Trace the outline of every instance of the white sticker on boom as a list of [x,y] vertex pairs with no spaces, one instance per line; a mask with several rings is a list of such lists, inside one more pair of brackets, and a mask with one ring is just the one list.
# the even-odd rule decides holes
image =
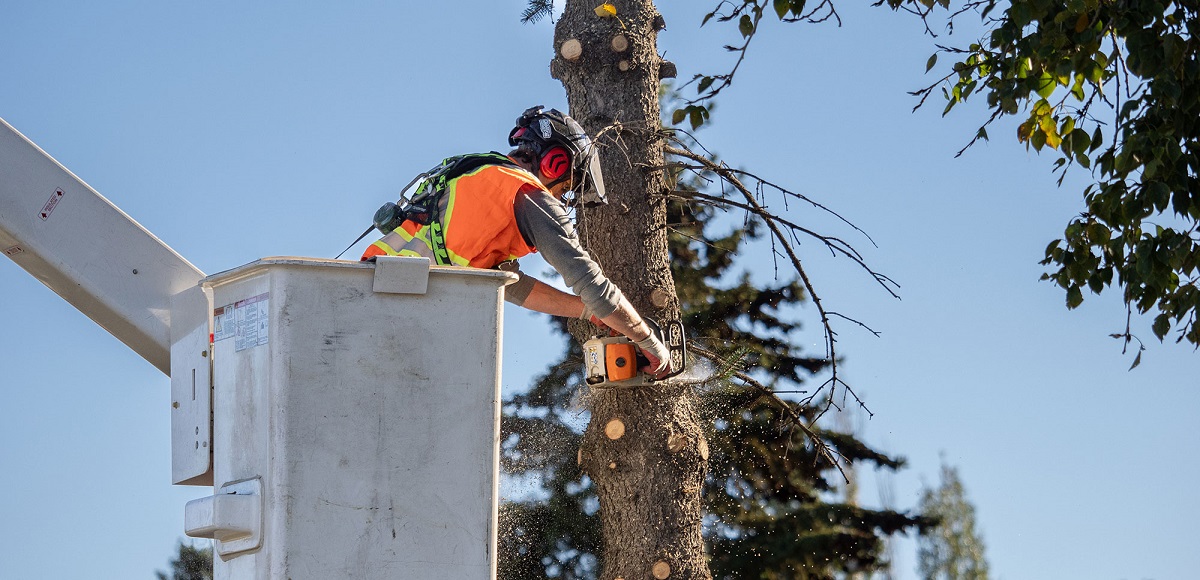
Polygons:
[[56,191],[50,197],[50,198],[43,207],[39,215],[42,221],[47,221],[61,199],[64,195],[63,189],[56,189]]

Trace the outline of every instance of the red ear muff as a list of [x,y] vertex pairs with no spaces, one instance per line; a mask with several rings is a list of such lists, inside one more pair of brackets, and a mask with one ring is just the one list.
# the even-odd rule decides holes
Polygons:
[[560,179],[568,172],[571,167],[571,159],[567,150],[560,146],[555,146],[547,150],[540,160],[539,169],[546,179],[552,181]]

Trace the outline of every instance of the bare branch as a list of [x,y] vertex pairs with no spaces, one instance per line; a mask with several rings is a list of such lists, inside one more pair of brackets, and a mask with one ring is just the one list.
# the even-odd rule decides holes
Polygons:
[[[886,277],[876,273],[862,261],[861,256],[846,243],[839,239],[818,234],[770,212],[760,203],[761,193],[761,180],[749,173],[735,170],[689,150],[666,146],[664,152],[693,161],[700,166],[696,169],[710,172],[741,195],[743,201],[735,201],[722,196],[713,196],[699,192],[681,191],[677,193],[700,198],[715,204],[720,204],[741,209],[760,218],[771,233],[773,254],[782,251],[781,256],[788,260],[817,309],[824,332],[827,358],[832,377],[807,399],[812,402],[828,385],[830,391],[822,414],[835,405],[837,386],[842,386],[862,408],[866,409],[865,405],[847,384],[840,379],[836,340],[837,335],[832,326],[831,317],[787,235],[781,228],[786,228],[793,237],[798,231],[822,241],[831,251],[849,257],[870,273],[877,282],[894,297],[899,297],[889,285],[895,283]],[[758,181],[759,187],[752,191],[740,180],[740,176],[748,176]]]

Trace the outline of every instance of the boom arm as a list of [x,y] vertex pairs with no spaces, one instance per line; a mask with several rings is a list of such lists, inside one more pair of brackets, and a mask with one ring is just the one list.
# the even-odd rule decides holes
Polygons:
[[[0,118],[0,251],[167,375],[170,375],[171,321],[172,301],[204,305],[204,296],[198,285],[203,273]],[[188,329],[175,328],[177,338]],[[201,319],[192,324],[207,323]]]

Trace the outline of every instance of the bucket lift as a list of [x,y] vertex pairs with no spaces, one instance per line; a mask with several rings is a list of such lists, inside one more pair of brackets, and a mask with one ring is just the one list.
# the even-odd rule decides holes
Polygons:
[[[267,258],[211,276],[205,275],[0,118],[0,251],[163,372],[171,381],[172,481],[179,485],[212,486],[213,493],[186,504],[186,534],[213,539],[217,579],[314,578],[439,578],[477,580],[495,579],[502,288],[516,277],[504,272],[430,266],[424,258],[381,257],[376,264],[303,258]],[[95,232],[93,243],[77,244],[79,231]]]

